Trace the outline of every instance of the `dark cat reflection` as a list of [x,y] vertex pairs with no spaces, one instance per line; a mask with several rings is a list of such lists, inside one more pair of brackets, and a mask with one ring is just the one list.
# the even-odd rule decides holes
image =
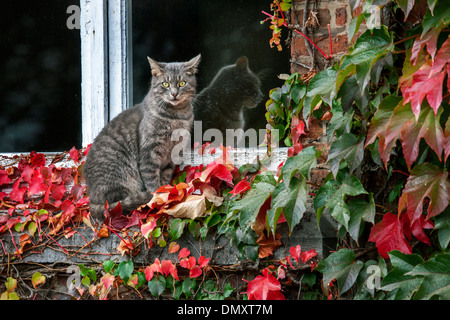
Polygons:
[[261,80],[250,70],[248,59],[244,56],[238,59],[234,64],[221,68],[209,85],[199,93],[193,101],[194,109],[194,121],[202,121],[202,133],[209,129],[217,129],[223,134],[223,141],[225,143],[226,129],[245,129],[244,108],[254,108],[262,101],[263,97],[261,90]]

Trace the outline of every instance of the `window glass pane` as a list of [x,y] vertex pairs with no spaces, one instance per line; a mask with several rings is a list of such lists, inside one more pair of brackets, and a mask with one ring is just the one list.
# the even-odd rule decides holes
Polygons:
[[66,21],[71,15],[66,13],[68,6],[80,3],[74,0],[18,1],[6,1],[2,3],[2,17],[0,21],[1,39],[0,46],[0,152],[54,151],[69,150],[72,146],[81,147],[81,54],[79,29],[67,29]]
[[[255,109],[244,109],[246,128],[252,128],[256,129],[265,128],[265,103],[270,89],[280,86],[284,82],[276,77],[281,73],[289,73],[289,49],[278,52],[276,48],[270,48],[269,43],[271,36],[271,31],[268,23],[261,25],[261,21],[267,18],[261,11],[270,11],[270,2],[258,0],[232,0],[222,1],[200,0],[133,0],[133,71],[134,103],[140,103],[148,90],[151,77],[147,56],[162,62],[186,61],[201,53],[202,59],[199,70],[197,92],[208,86],[218,71],[224,66],[233,64],[242,56],[247,56],[249,63],[249,67],[254,73],[259,75],[262,81],[261,88],[263,98]],[[284,30],[284,36],[288,31]]]

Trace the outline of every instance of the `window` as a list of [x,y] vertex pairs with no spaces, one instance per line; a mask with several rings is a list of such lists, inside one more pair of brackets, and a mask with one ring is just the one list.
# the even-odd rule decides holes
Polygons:
[[[152,0],[132,0],[132,11],[133,23],[132,27],[133,65],[133,97],[135,103],[139,103],[148,91],[151,77],[146,55],[163,62],[186,61],[200,53],[202,57],[198,75],[198,93],[207,86],[221,68],[227,65],[234,64],[240,56],[244,56],[248,58],[250,70],[262,77],[262,92],[265,98],[270,89],[280,86],[283,82],[276,77],[280,73],[289,73],[289,53],[287,49],[282,52],[269,48],[269,40],[272,34],[267,25],[261,25],[260,21],[266,19],[261,10],[267,10],[270,3],[259,0],[234,0],[222,1],[200,0],[172,0],[168,1]],[[265,103],[267,99],[263,99],[255,109],[245,109],[246,128],[264,129],[266,125],[265,116]]]
[[[259,23],[264,17],[260,10],[267,10],[267,3],[256,0],[211,1],[207,0],[95,0],[54,0],[41,3],[9,2],[3,6],[8,13],[1,21],[4,39],[1,44],[3,57],[0,61],[1,78],[0,152],[59,151],[68,150],[74,145],[78,148],[90,144],[106,123],[125,109],[141,101],[148,90],[151,76],[146,56],[162,61],[186,61],[201,52],[203,58],[198,76],[198,93],[207,86],[222,66],[233,64],[240,56],[247,56],[252,71],[262,75],[262,92],[266,95],[269,90],[280,85],[282,81],[277,78],[278,73],[289,73],[289,50],[279,52],[269,47],[270,30]],[[247,110],[245,116],[248,126],[257,130],[265,127],[264,100],[256,108]],[[67,8],[78,7],[80,15],[77,29],[68,28],[67,21],[72,13]]]
[[2,3],[2,19],[0,19],[1,36],[0,49],[0,152],[16,152],[68,150],[73,146],[81,147],[81,57],[79,32],[70,30],[66,26],[66,8],[75,1],[60,0],[56,1],[9,1]]

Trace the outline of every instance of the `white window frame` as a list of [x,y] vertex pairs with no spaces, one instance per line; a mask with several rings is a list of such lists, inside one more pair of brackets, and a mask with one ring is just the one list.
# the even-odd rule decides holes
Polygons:
[[80,7],[81,11],[80,22],[82,73],[82,146],[85,147],[92,142],[105,125],[118,114],[132,105],[132,46],[131,39],[132,21],[131,16],[132,0],[80,0]]

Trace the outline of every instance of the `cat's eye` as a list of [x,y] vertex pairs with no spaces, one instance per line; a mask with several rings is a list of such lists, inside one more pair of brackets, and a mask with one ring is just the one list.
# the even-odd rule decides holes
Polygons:
[[186,86],[186,82],[184,81],[180,81],[179,83],[179,87],[183,87]]
[[171,85],[167,82],[163,82],[162,85],[163,87],[167,88]]

